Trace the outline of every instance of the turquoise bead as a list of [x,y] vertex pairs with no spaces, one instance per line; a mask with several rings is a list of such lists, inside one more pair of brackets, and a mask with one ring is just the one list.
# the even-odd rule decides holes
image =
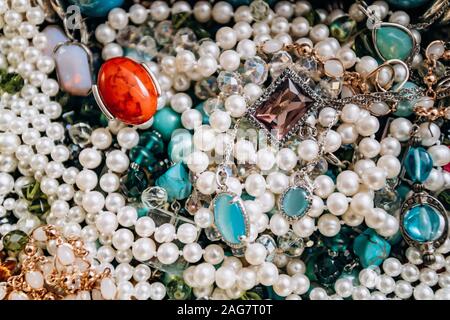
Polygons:
[[391,249],[391,245],[384,239],[377,234],[374,230],[369,228],[361,234],[355,238],[353,245],[353,251],[358,257],[362,266],[362,267],[366,268],[372,265],[379,266],[389,255]]
[[404,163],[406,171],[410,178],[413,182],[422,183],[426,181],[429,176],[433,166],[433,161],[431,156],[424,148],[420,147],[411,147],[408,152],[405,158],[405,163]]
[[169,107],[165,107],[160,110],[154,115],[153,120],[153,126],[152,124],[153,129],[157,131],[161,134],[164,141],[170,141],[172,134],[174,130],[182,127],[181,120],[181,115],[173,110],[173,109]]
[[413,49],[413,40],[410,34],[404,30],[400,28],[392,26],[383,26],[383,25],[375,30],[376,36],[376,42],[375,44],[382,58],[386,60],[395,59],[406,60],[410,55]]
[[168,146],[168,154],[171,161],[176,163],[177,162],[184,161],[188,155],[190,155],[193,151],[193,143],[192,134],[188,130],[184,129],[178,129],[174,131],[174,132]]
[[289,188],[284,194],[282,200],[282,207],[283,211],[287,216],[296,218],[301,217],[305,215],[310,203],[307,192],[303,188],[297,187]]
[[151,152],[156,154],[160,154],[164,152],[164,144],[162,140],[162,137],[160,133],[156,131],[149,131],[142,133],[140,136],[139,144]]
[[146,168],[150,168],[151,166],[157,162],[157,160],[154,156],[152,152],[147,149],[141,146],[136,146],[131,149],[130,152],[129,156],[131,160],[141,166]]
[[192,189],[192,185],[189,179],[189,175],[185,167],[182,163],[177,163],[166,171],[165,173],[156,180],[156,185],[165,189],[167,193],[168,199],[171,202],[175,200],[182,200],[187,198],[191,193]]
[[429,0],[387,0],[388,3],[394,6],[399,8],[406,9],[415,8],[423,5],[431,1]]
[[121,7],[125,0],[69,0],[70,3],[79,7],[82,14],[91,17],[105,17],[109,12],[111,10],[117,7]]
[[403,228],[407,235],[414,240],[420,242],[424,242],[436,240],[438,238],[442,235],[445,224],[441,215],[437,211],[437,210],[430,206],[425,204],[423,204],[414,207],[408,210],[405,214],[403,221]]
[[[401,100],[397,105],[397,109],[394,113],[394,115],[401,117],[406,117],[410,116],[413,112],[413,109],[417,101],[417,100],[410,101],[406,100]],[[419,87],[415,84],[411,82],[406,82],[403,87],[403,88],[408,89],[414,89]],[[399,84],[396,84],[393,88],[394,91],[398,88]]]
[[207,125],[209,124],[209,117],[207,113],[205,112],[204,107],[204,102],[200,102],[195,108],[197,110],[201,112],[202,116],[202,124]]
[[227,193],[221,193],[215,197],[213,206],[215,225],[225,241],[233,245],[238,245],[242,243],[240,237],[247,235],[246,217],[241,200],[234,201],[234,195]]

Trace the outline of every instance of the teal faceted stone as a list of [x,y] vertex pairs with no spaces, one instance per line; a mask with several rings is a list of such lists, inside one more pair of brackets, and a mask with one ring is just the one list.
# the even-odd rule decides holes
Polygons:
[[424,148],[420,147],[411,147],[408,152],[405,158],[405,162],[404,163],[406,171],[410,178],[414,182],[423,183],[429,176],[433,166],[433,161],[431,156]]
[[192,134],[188,130],[184,129],[178,129],[174,131],[174,132],[168,146],[168,154],[171,161],[176,163],[177,162],[184,161],[188,155],[190,155],[193,151],[193,143]]
[[413,40],[410,34],[404,30],[398,27],[390,26],[383,26],[383,25],[375,30],[376,36],[376,42],[375,44],[382,58],[386,60],[395,59],[406,60],[410,55],[413,49]]
[[282,210],[287,216],[296,218],[304,216],[306,213],[310,204],[307,192],[302,188],[298,187],[289,188],[283,195],[282,202]]
[[157,111],[153,118],[153,123],[152,128],[157,131],[161,134],[164,141],[170,141],[172,134],[174,130],[182,127],[181,120],[181,115],[173,110],[173,109],[169,107],[165,107],[158,111]]
[[70,3],[79,7],[82,14],[91,17],[105,17],[113,8],[120,7],[124,2],[124,0],[69,0]]
[[182,163],[177,163],[166,171],[165,173],[156,180],[156,185],[160,187],[165,189],[167,193],[168,199],[171,202],[175,200],[182,200],[187,198],[191,193],[192,189],[192,185],[189,179],[189,175],[185,167]]
[[141,167],[134,167],[129,170],[127,174],[120,178],[120,187],[123,194],[130,198],[135,198],[139,197],[142,193],[148,186],[148,182],[147,177],[144,171]]
[[357,237],[355,239],[353,245],[353,251],[358,257],[362,266],[362,267],[366,268],[372,265],[379,266],[389,255],[391,249],[391,245],[384,239],[377,234],[375,230],[369,228]]
[[414,207],[408,210],[405,214],[403,221],[403,228],[407,235],[414,240],[420,242],[434,241],[442,235],[445,223],[441,214],[437,210],[430,206],[425,204],[423,204]]
[[153,166],[157,161],[155,157],[152,152],[151,152],[147,149],[141,146],[136,146],[131,149],[129,155],[131,160],[139,165],[143,167],[149,168]]
[[160,133],[156,131],[149,131],[141,134],[140,137],[139,145],[140,145],[151,151],[151,152],[156,154],[160,154],[164,152],[164,142],[162,141],[162,137]]
[[214,198],[213,206],[215,225],[225,241],[233,245],[237,245],[241,244],[241,237],[247,235],[246,216],[242,204],[240,200],[234,200],[235,196],[229,193],[220,193]]
[[423,5],[431,1],[429,0],[387,0],[388,3],[398,8],[407,9],[415,8]]
[[[406,117],[410,116],[413,112],[413,109],[417,101],[415,100],[410,101],[406,100],[400,100],[397,105],[397,109],[394,113],[394,115],[401,117]],[[408,89],[414,89],[419,87],[417,85],[409,81],[404,84],[403,88]],[[398,87],[398,84],[396,84],[393,88],[394,92]]]

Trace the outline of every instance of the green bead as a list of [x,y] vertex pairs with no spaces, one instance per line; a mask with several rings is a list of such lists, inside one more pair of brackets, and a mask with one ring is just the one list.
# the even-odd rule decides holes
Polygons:
[[188,300],[191,295],[191,293],[192,289],[185,283],[181,277],[173,277],[166,285],[167,293],[168,297],[173,300]]
[[[410,116],[413,112],[413,109],[417,101],[415,100],[411,101],[405,100],[400,100],[397,105],[397,109],[394,113],[394,115],[401,117],[406,117]],[[402,88],[409,89],[414,89],[419,87],[414,83],[407,81]],[[393,88],[394,91],[398,88],[399,84],[396,84]]]
[[120,187],[122,191],[127,197],[131,198],[135,198],[139,197],[142,193],[148,186],[148,182],[147,177],[143,169],[139,167],[134,167],[129,170],[129,172],[120,179]]
[[0,87],[2,92],[7,92],[5,93],[13,94],[18,92],[23,88],[24,84],[24,80],[19,74],[15,73],[7,73],[7,71],[1,69],[0,74]]
[[34,182],[30,184],[28,184],[22,188],[22,193],[25,199],[29,201],[32,201],[38,199],[42,194],[40,187],[40,183],[37,181]]
[[158,111],[153,118],[154,119],[152,127],[161,134],[164,141],[169,141],[174,130],[182,127],[181,122],[181,115],[173,110],[173,109],[169,107],[165,107]]
[[364,30],[358,33],[355,38],[354,42],[353,49],[358,57],[367,56],[369,56],[376,57],[377,55],[376,51],[374,47],[372,38],[372,34],[371,30],[367,29],[364,29]]
[[144,147],[148,150],[152,152],[152,153],[159,154],[164,152],[164,144],[162,140],[162,137],[160,133],[156,131],[147,131],[140,135],[140,139],[139,144],[140,145]]
[[309,10],[308,14],[307,12],[305,16],[305,17],[308,21],[311,26],[315,25],[316,24],[320,23],[321,19],[320,16],[316,10]]
[[385,60],[398,59],[402,60],[406,60],[410,56],[412,52],[414,43],[411,35],[405,30],[399,27],[391,26],[386,26],[382,25],[375,30],[376,39],[375,44],[381,57]]
[[152,165],[158,161],[153,154],[147,149],[141,146],[135,146],[137,147],[133,147],[130,151],[129,156],[132,161],[140,166],[147,168],[152,166]]
[[348,40],[355,30],[356,26],[356,24],[355,20],[351,19],[351,18],[345,15],[338,18],[334,20],[333,21],[329,26],[331,35],[335,38],[341,42],[344,42]]
[[50,210],[50,206],[46,198],[42,197],[32,201],[28,207],[28,211],[33,214],[40,216],[44,215],[46,213]]
[[23,250],[26,245],[28,242],[28,237],[26,233],[20,230],[13,230],[6,234],[3,238],[3,245],[4,249],[13,253],[18,253]]

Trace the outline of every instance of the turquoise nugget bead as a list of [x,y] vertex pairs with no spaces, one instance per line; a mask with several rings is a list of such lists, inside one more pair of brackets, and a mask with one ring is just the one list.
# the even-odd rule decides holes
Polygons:
[[381,237],[372,229],[367,229],[367,230],[354,239],[353,250],[355,254],[359,257],[361,264],[364,268],[374,265],[379,266],[389,255],[391,249],[391,245],[385,240]]
[[156,185],[165,189],[167,193],[168,199],[171,202],[175,200],[182,200],[187,198],[191,193],[192,189],[192,185],[189,179],[189,175],[185,167],[182,163],[177,163],[166,171],[165,173],[156,180]]

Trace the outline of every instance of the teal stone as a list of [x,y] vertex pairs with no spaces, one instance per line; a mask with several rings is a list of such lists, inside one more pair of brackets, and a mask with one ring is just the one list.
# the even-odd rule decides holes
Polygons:
[[235,196],[229,193],[220,193],[215,198],[213,202],[213,206],[215,225],[225,241],[232,245],[241,245],[241,237],[247,235],[246,217],[241,200],[239,199],[235,202]]
[[310,205],[310,201],[308,198],[308,193],[302,188],[298,187],[294,187],[289,189],[283,194],[282,201],[282,210],[286,215],[290,217],[297,218],[301,217],[305,215]]
[[155,157],[152,152],[145,148],[141,146],[135,146],[137,147],[133,147],[130,151],[129,156],[132,161],[140,166],[147,168],[151,167],[158,161]]
[[191,193],[192,189],[192,185],[190,181],[188,172],[185,167],[182,163],[178,163],[168,169],[164,174],[157,179],[155,184],[160,187],[166,190],[169,202],[176,200],[182,200],[187,198]]
[[362,266],[362,267],[366,268],[372,265],[378,266],[390,255],[391,246],[388,242],[377,234],[375,230],[369,228],[361,234],[355,238],[353,245],[353,251],[358,257]]
[[207,113],[205,112],[204,107],[204,102],[200,102],[195,108],[197,110],[201,112],[202,116],[202,124],[207,125],[209,125],[209,117]]
[[376,42],[375,44],[382,58],[386,60],[395,59],[406,60],[410,56],[413,49],[413,40],[410,34],[406,31],[398,27],[382,25],[374,31],[376,34]]
[[105,17],[109,12],[111,10],[117,7],[121,7],[125,0],[69,0],[70,3],[79,7],[82,14],[91,17]]
[[185,161],[186,157],[192,153],[194,148],[193,145],[193,141],[192,134],[188,130],[184,129],[178,129],[174,131],[174,132],[168,146],[168,154],[171,161],[175,163],[182,161]]
[[[394,115],[401,117],[406,117],[410,116],[413,112],[413,109],[417,101],[418,100],[407,101],[409,100],[400,100],[397,105],[397,109],[394,113]],[[409,89],[414,89],[419,87],[414,83],[407,81],[402,88]],[[396,84],[393,88],[394,91],[398,88],[399,84]]]
[[152,128],[160,133],[164,141],[170,141],[173,132],[177,129],[182,127],[181,120],[181,115],[173,110],[172,108],[168,107],[164,107],[155,114],[153,118],[153,123]]
[[431,1],[429,0],[387,0],[388,3],[398,8],[407,9],[415,8],[423,5]]
[[146,132],[145,132],[140,135],[139,144],[140,145],[144,147],[151,152],[156,154],[160,154],[164,152],[164,142],[162,141],[162,137],[160,133],[156,131],[148,131]]
[[420,147],[411,147],[408,152],[404,160],[404,164],[406,171],[410,178],[413,182],[422,183],[426,181],[429,176],[433,166],[433,161],[431,156],[424,148]]
[[403,221],[402,226],[407,235],[412,239],[419,242],[424,242],[433,241],[437,239],[442,235],[445,223],[441,214],[437,210],[430,206],[425,204],[423,204],[414,207],[408,210],[405,214]]

